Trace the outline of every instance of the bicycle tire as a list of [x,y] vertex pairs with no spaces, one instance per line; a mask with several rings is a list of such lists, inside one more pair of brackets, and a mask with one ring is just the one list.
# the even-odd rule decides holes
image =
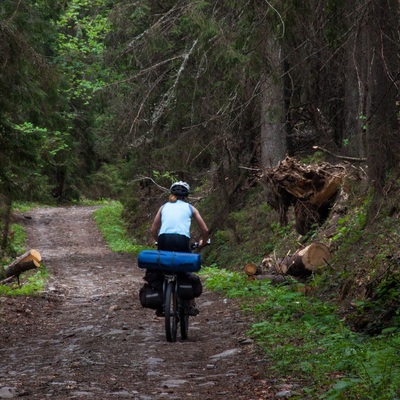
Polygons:
[[189,320],[189,302],[190,301],[181,299],[180,316],[180,322],[181,338],[184,340],[188,338]]
[[178,313],[177,312],[177,296],[175,288],[176,281],[171,281],[167,283],[165,291],[165,324],[166,338],[168,342],[176,342],[177,336]]

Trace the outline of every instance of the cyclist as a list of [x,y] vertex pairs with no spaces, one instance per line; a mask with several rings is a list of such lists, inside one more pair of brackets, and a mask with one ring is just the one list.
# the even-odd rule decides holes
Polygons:
[[[199,212],[195,207],[186,201],[190,191],[190,187],[188,183],[181,181],[172,184],[170,190],[169,201],[159,208],[152,224],[151,231],[152,236],[157,243],[158,250],[163,250],[181,252],[191,252],[190,243],[190,231],[192,218],[195,221],[201,233],[201,238],[199,241],[199,248],[206,244],[209,237],[209,232],[207,226]],[[195,297],[201,296],[202,288],[201,281],[196,274],[188,272],[180,273],[184,278],[191,282],[195,292]],[[145,279],[148,283],[162,287],[163,277],[162,271],[146,271]],[[194,298],[190,302],[190,315],[197,315],[199,312],[195,305]],[[162,310],[157,310],[155,315],[162,316]]]

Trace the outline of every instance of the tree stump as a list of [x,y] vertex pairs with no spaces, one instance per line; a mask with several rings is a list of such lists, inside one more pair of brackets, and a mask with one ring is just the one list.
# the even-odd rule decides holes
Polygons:
[[345,167],[338,165],[331,165],[327,163],[323,163],[315,165],[302,165],[293,158],[287,157],[285,160],[281,161],[278,167],[264,170],[262,178],[267,188],[267,201],[274,208],[279,210],[281,223],[287,224],[287,217],[286,213],[291,206],[295,206],[296,231],[302,235],[306,234],[315,226],[320,226],[328,217],[345,176]]

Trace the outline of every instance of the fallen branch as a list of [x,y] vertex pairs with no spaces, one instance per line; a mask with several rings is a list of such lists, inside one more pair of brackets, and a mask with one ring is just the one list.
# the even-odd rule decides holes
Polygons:
[[366,162],[367,160],[367,158],[360,158],[345,156],[337,155],[331,152],[326,149],[322,148],[318,146],[313,146],[312,148],[315,150],[319,150],[328,154],[336,158],[348,161],[357,162]]
[[15,280],[17,280],[16,276],[13,275],[13,276],[7,278],[0,281],[0,285],[4,285],[12,282]]

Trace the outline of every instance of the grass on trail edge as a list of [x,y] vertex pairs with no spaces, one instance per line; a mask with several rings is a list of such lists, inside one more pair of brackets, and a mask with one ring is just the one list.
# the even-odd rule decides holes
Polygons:
[[298,388],[291,393],[291,399],[319,399],[332,400],[336,399],[393,400],[400,398],[400,336],[398,332],[375,337],[362,336],[351,331],[338,317],[334,307],[310,297],[306,297],[299,289],[300,284],[296,281],[280,286],[273,286],[269,280],[249,281],[243,274],[213,267],[202,270],[207,288],[221,292],[228,298],[241,298],[243,310],[256,317],[257,322],[252,325],[249,333],[263,349],[273,365],[272,375],[276,371],[276,379],[289,380],[294,383],[298,382]]
[[48,279],[49,275],[47,271],[43,266],[33,275],[24,277],[24,284],[20,286],[15,282],[12,286],[4,285],[0,285],[0,296],[27,296],[36,294],[41,291],[42,291]]
[[122,219],[121,214],[122,216],[123,207],[121,203],[115,201],[96,210],[93,215],[97,225],[111,250],[115,252],[125,252],[135,254],[137,254],[146,247],[133,243],[133,241],[127,234],[127,228]]
[[[49,275],[45,267],[42,263],[39,270],[30,270],[20,275],[21,286],[16,282],[5,285],[0,285],[0,296],[25,296],[34,295],[43,290]],[[11,254],[20,255],[26,252],[25,246],[26,242],[26,234],[24,228],[18,224],[11,224],[10,230],[13,234],[11,239],[9,240],[8,245],[7,253]],[[14,259],[8,256],[1,260],[3,266],[0,265],[0,280],[5,278],[5,272],[2,268],[10,264]],[[29,206],[26,206],[26,210],[28,210]]]

